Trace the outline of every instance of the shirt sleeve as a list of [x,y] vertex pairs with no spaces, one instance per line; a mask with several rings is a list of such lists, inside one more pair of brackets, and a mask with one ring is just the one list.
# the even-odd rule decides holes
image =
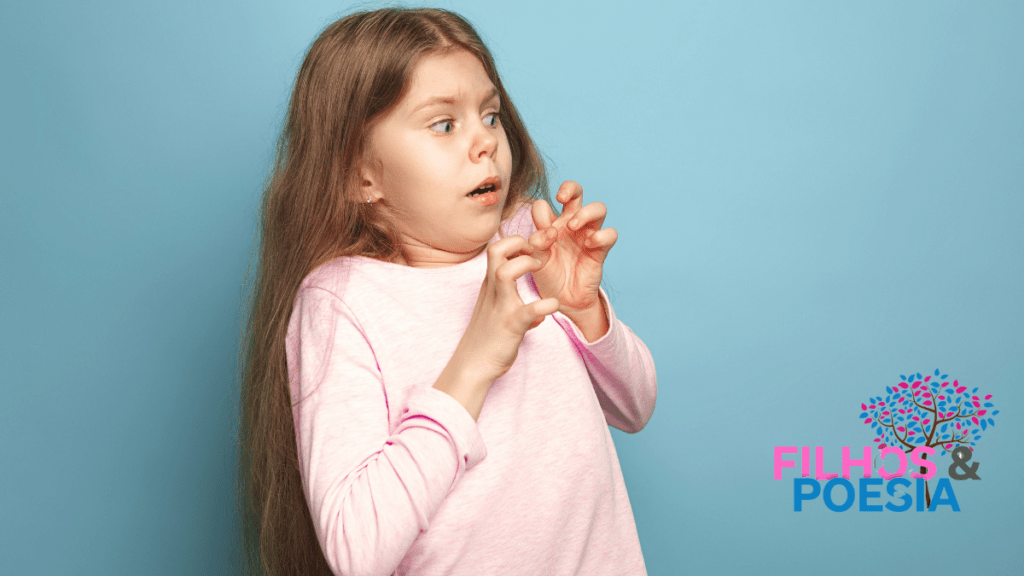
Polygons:
[[568,317],[558,311],[552,315],[557,323],[564,329],[581,355],[594,385],[595,391],[608,423],[623,432],[636,433],[643,429],[653,414],[657,393],[657,384],[655,368],[652,356],[645,344],[633,333],[631,329],[615,317],[614,312],[603,289],[599,288],[600,299],[605,308],[609,322],[609,331],[596,341],[589,344],[580,330]]
[[[626,325],[616,318],[605,291],[599,287],[599,295],[609,321],[609,331],[594,343],[588,343],[579,328],[564,314],[557,312],[552,315],[555,320],[566,332],[581,355],[594,385],[595,391],[608,423],[618,429],[628,433],[636,433],[643,429],[653,414],[657,393],[656,373],[652,356],[645,344]],[[527,238],[536,230],[532,215],[532,204],[526,204],[510,220],[509,229]]]
[[[420,533],[429,527],[430,520],[460,476],[486,456],[486,449],[475,421],[459,402],[427,382],[413,392],[404,406],[391,405],[372,348],[352,311],[334,293],[311,286],[298,294],[288,332],[288,363],[299,465],[304,491],[322,550],[333,572],[338,575],[391,575]],[[402,411],[394,430],[389,431],[389,414],[393,409]]]

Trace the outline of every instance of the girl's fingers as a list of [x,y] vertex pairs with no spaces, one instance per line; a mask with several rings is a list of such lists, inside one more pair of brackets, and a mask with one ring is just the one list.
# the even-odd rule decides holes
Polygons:
[[493,277],[498,267],[507,261],[511,258],[520,254],[532,254],[534,250],[526,238],[520,235],[513,235],[502,238],[486,247],[488,264],[487,273],[488,277]]
[[538,199],[533,202],[532,207],[532,215],[535,226],[539,231],[550,227],[555,219],[555,215],[551,207],[546,200]]
[[617,231],[613,228],[608,227],[594,232],[587,238],[587,245],[590,247],[606,247],[610,248],[617,241]]
[[518,278],[531,271],[539,269],[542,265],[540,261],[532,256],[528,255],[522,255],[511,259],[500,265],[495,272],[495,278],[497,282],[496,291],[499,298],[509,298],[523,303],[518,291],[516,282]]
[[546,316],[552,314],[559,309],[560,304],[557,298],[552,297],[536,301],[522,307],[519,312],[521,320],[528,330],[532,329],[540,325]]
[[613,228],[606,228],[592,233],[584,242],[584,246],[588,249],[597,251],[598,260],[602,262],[611,248],[617,240],[617,231]]
[[582,204],[582,187],[579,183],[572,181],[565,181],[560,187],[556,195],[556,199],[563,204],[563,208],[562,213],[574,213],[579,209]]
[[530,236],[529,241],[532,247],[538,252],[533,254],[545,263],[548,255],[547,252],[557,238],[557,231],[553,226],[545,229],[535,231]]
[[568,223],[569,230],[578,230],[588,225],[592,225],[596,229],[600,229],[603,224],[607,212],[607,208],[602,202],[596,201],[585,206],[572,215]]

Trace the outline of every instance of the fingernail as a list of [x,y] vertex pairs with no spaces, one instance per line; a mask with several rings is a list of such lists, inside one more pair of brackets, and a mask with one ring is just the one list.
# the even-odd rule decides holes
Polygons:
[[579,223],[577,219],[574,219],[570,221],[570,227],[574,229],[578,226]]

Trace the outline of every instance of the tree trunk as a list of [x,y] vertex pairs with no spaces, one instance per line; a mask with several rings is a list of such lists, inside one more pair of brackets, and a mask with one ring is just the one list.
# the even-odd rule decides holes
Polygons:
[[[925,481],[926,489],[926,508],[930,508],[930,490],[929,485],[927,480]],[[924,466],[920,466],[920,474],[926,474],[928,469]],[[927,460],[927,454],[922,454],[922,460]]]

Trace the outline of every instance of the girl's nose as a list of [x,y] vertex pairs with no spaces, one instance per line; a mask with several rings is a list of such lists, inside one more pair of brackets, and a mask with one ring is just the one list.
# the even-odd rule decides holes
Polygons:
[[483,160],[494,155],[498,145],[498,141],[496,129],[487,127],[481,123],[474,136],[473,144],[471,148],[471,158],[475,161]]

